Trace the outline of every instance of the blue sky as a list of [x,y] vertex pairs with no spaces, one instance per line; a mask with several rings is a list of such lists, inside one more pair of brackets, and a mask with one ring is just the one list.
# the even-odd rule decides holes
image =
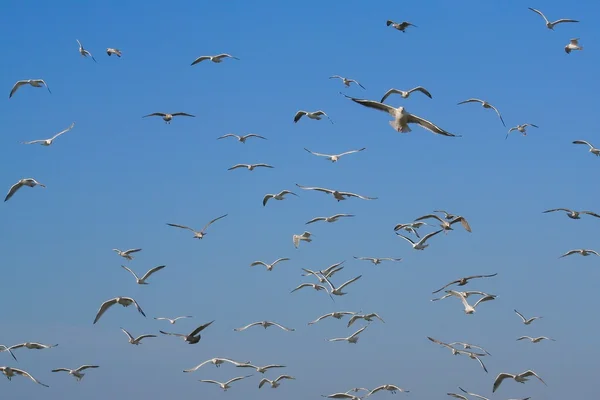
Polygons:
[[[599,30],[590,18],[600,12],[600,5],[592,1],[523,3],[519,1],[364,1],[292,3],[268,1],[179,2],[147,1],[143,7],[133,2],[13,2],[1,5],[0,40],[5,54],[1,81],[7,95],[17,79],[44,78],[53,92],[24,86],[0,108],[1,184],[6,190],[20,178],[34,177],[48,188],[22,188],[0,211],[1,292],[4,300],[0,345],[31,341],[60,344],[52,350],[16,350],[19,362],[0,352],[0,364],[26,369],[51,388],[46,389],[24,379],[0,380],[3,398],[91,399],[203,396],[254,399],[300,399],[387,383],[407,388],[411,399],[441,398],[460,387],[489,397],[496,374],[535,369],[549,385],[504,383],[493,398],[593,398],[594,365],[600,353],[589,333],[598,331],[594,294],[599,273],[596,257],[557,257],[571,248],[595,248],[598,222],[592,216],[575,222],[562,214],[541,214],[544,209],[559,207],[600,211],[596,181],[599,160],[571,141],[582,138],[600,146],[595,119]],[[442,138],[416,126],[410,134],[398,134],[388,124],[388,115],[359,106],[337,93],[378,100],[388,88],[408,89],[420,84],[429,89],[434,99],[415,93],[406,101],[394,95],[389,101],[464,137]],[[459,230],[433,238],[425,252],[416,251],[393,233],[393,226],[440,208],[466,216],[474,232]],[[180,372],[214,356],[261,364],[280,363],[288,367],[265,375],[273,379],[282,372],[297,377],[275,390],[257,388],[260,373],[224,392],[197,379],[227,380],[248,372],[231,366],[206,366],[191,375]],[[499,272],[496,278],[471,282],[467,287],[497,294],[497,300],[483,304],[474,315],[465,315],[457,298],[431,304],[430,292],[463,275]],[[335,284],[362,275],[335,304],[322,292],[288,292],[304,281],[300,268],[320,269],[346,259],[345,269],[333,278]],[[309,327],[307,322],[334,310],[378,312],[386,323],[373,322],[356,345],[324,341],[355,332],[342,321],[326,320]],[[151,338],[139,347],[129,345],[119,326],[137,335],[161,329],[185,333],[214,318],[199,344],[191,346],[174,337]],[[455,357],[427,340],[426,335],[445,341],[467,341],[484,346],[494,356],[484,358],[489,374],[467,357]],[[119,295],[136,297],[149,318],[120,307],[109,310],[95,326],[91,324],[101,302]],[[315,239],[295,250],[290,237],[305,230],[307,220],[340,212],[356,214],[356,218],[308,226]],[[295,183],[352,191],[379,198],[373,201],[353,199],[338,203],[324,194],[299,190]],[[227,213],[200,242],[191,233],[166,226],[167,221],[201,228],[208,220]],[[232,329],[264,318],[295,328],[295,332],[256,328],[236,333]],[[80,383],[50,369],[98,363]],[[124,263],[140,274],[157,265],[168,265],[141,288],[120,265]],[[50,147],[20,145],[20,141],[47,138],[73,123],[77,125]],[[506,129],[491,110],[456,103],[471,97],[485,98],[503,113]],[[580,24],[561,24],[552,32],[527,6],[539,8],[551,19],[576,18]],[[291,120],[298,109],[326,111],[334,121]],[[334,164],[306,153],[303,148],[331,154],[366,147]],[[241,59],[190,66],[195,57],[223,52]],[[197,118],[176,118],[169,126],[158,118],[140,118],[152,112],[193,113]],[[215,138],[228,133],[256,133],[269,138],[242,143]],[[299,196],[261,206],[264,194],[293,189]],[[375,266],[352,256],[403,257],[403,262]],[[255,260],[272,261],[280,257],[292,258],[270,272],[248,265]],[[504,140],[507,128],[525,122],[539,125],[524,137],[516,133]],[[275,169],[226,171],[232,164],[269,162]],[[520,335],[548,335],[558,341],[535,344],[514,341]],[[529,326],[522,325],[512,310],[545,317]],[[384,25],[387,19],[415,23],[404,34]],[[328,79],[334,73],[359,80],[367,90]],[[143,248],[130,263],[110,249]],[[563,48],[575,36],[586,50],[566,55]],[[194,315],[172,326],[152,316]],[[76,38],[95,56],[97,64],[78,55]],[[105,55],[108,46],[123,50],[122,59]]]

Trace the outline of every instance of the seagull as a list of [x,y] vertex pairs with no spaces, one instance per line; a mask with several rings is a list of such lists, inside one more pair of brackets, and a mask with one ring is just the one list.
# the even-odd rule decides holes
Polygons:
[[182,371],[187,373],[189,372],[193,372],[197,370],[203,366],[209,363],[215,364],[214,365],[218,368],[222,364],[226,362],[233,364],[237,366],[244,364],[249,364],[249,362],[245,363],[240,363],[229,359],[223,358],[214,358],[207,360],[196,366],[192,368],[184,370]]
[[378,197],[371,197],[363,196],[356,194],[348,192],[344,192],[336,190],[329,189],[316,187],[308,187],[297,184],[295,185],[305,190],[313,190],[323,192],[332,195],[338,202],[342,200],[346,200],[346,197],[356,197],[365,200],[374,200]]
[[315,320],[307,323],[309,324],[307,325],[311,325],[316,323],[326,318],[331,317],[338,319],[340,319],[345,315],[355,315],[358,313],[354,312],[344,311],[340,311],[338,312],[333,312],[323,315],[319,317]]
[[517,339],[517,341],[518,341],[526,339],[530,340],[533,343],[538,343],[544,340],[557,341],[554,339],[543,336],[532,338],[534,337],[526,336],[522,336]]
[[570,43],[565,46],[565,51],[568,55],[571,51],[576,50],[583,50],[583,46],[580,46],[578,43],[579,38],[572,38],[574,39],[570,39]]
[[479,346],[467,343],[461,342],[453,342],[448,344],[451,346],[458,345],[464,346],[462,347],[467,350],[470,349],[474,348],[482,350],[486,354],[491,356],[491,355],[488,351],[483,348]]
[[342,81],[346,88],[350,86],[350,83],[354,83],[366,90],[366,88],[357,81],[353,79],[349,79],[338,75],[333,75],[335,76],[330,76],[329,79],[338,79],[342,80]]
[[213,380],[200,380],[200,382],[212,383],[215,384],[219,385],[222,390],[226,391],[231,387],[230,384],[236,381],[238,381],[252,376],[253,375],[249,375],[245,376],[242,376],[233,378],[223,383]]
[[90,56],[94,61],[94,62],[98,63],[97,62],[93,56],[88,50],[84,49],[83,45],[81,43],[77,38],[76,40],[79,46],[79,53],[84,57]]
[[472,306],[467,302],[466,297],[463,293],[452,290],[448,290],[447,293],[459,298],[460,298],[465,308],[465,310],[464,310],[466,314],[471,314],[475,313],[475,308],[481,303],[486,301],[493,300],[497,297],[493,295],[488,295],[484,296],[481,298]]
[[40,382],[27,372],[23,370],[10,367],[6,366],[2,366],[1,368],[0,366],[0,372],[1,372],[6,376],[8,380],[11,380],[14,375],[20,375],[28,378],[32,380],[32,381],[45,387],[49,387],[49,386]]
[[370,313],[368,314],[361,314],[363,315],[357,314],[353,315],[348,322],[347,327],[350,327],[356,320],[361,319],[366,320],[364,321],[372,322],[374,317],[375,318],[379,319],[381,322],[385,323],[385,321],[376,313]]
[[122,53],[119,49],[113,48],[108,48],[107,47],[106,52],[108,56],[112,56],[113,54],[120,58],[122,54]]
[[40,144],[43,146],[48,146],[52,145],[53,141],[60,136],[65,133],[72,129],[74,127],[75,123],[73,122],[69,127],[62,131],[56,134],[52,137],[48,139],[35,140],[26,142],[22,142],[22,144]]
[[249,363],[244,363],[236,366],[239,367],[246,368],[244,367],[252,368],[256,369],[257,372],[264,374],[268,369],[277,368],[283,368],[287,367],[283,365],[272,364],[264,366],[256,366]]
[[201,56],[197,58],[192,62],[191,66],[192,66],[201,62],[205,60],[209,60],[213,62],[214,63],[220,63],[226,58],[230,58],[238,60],[240,59],[234,56],[224,53],[221,54],[212,56]]
[[501,373],[497,376],[494,382],[493,387],[493,392],[495,392],[498,388],[504,379],[511,378],[520,383],[524,383],[528,381],[528,377],[534,376],[546,385],[546,384],[535,372],[531,370],[526,371],[519,374]]
[[122,251],[118,249],[113,249],[118,255],[128,260],[131,260],[135,257],[131,256],[131,253],[135,253],[140,251],[143,249],[139,248],[135,248],[137,249],[131,249],[124,251]]
[[548,29],[554,30],[554,26],[560,23],[564,23],[569,22],[574,23],[579,22],[578,20],[570,19],[560,19],[553,22],[550,22],[541,11],[538,10],[530,7],[528,7],[530,10],[540,15],[545,20],[545,24]]
[[411,223],[403,224],[398,224],[394,227],[394,231],[404,230],[411,233],[415,234],[417,238],[421,238],[417,230],[419,228],[423,226],[424,225],[428,225],[427,223],[420,221],[416,221]]
[[119,304],[124,307],[128,307],[129,305],[134,304],[137,309],[139,313],[146,317],[145,313],[143,311],[137,302],[133,298],[127,297],[115,297],[104,302],[99,309],[93,323],[95,325],[100,318],[109,308],[115,304]]
[[418,218],[414,221],[419,221],[430,218],[436,219],[440,222],[442,227],[444,231],[453,230],[452,225],[458,222],[460,222],[464,229],[469,232],[472,232],[471,228],[467,221],[464,217],[460,216],[455,217],[454,219],[450,221],[443,219],[438,216],[434,214],[430,214]]
[[[488,296],[496,297],[495,295],[491,295],[487,293],[479,291],[460,291],[462,292],[457,292],[464,296],[466,298],[467,298],[471,295],[475,295]],[[450,294],[447,290],[445,295],[439,298],[435,299],[431,299],[431,301],[437,301],[445,299],[449,297],[453,296],[453,294]]]
[[363,391],[370,392],[370,390],[366,388],[360,388],[356,387],[358,388],[353,388],[347,391],[346,394],[350,393],[348,392],[353,392],[358,393],[356,392]]
[[371,261],[374,265],[378,265],[379,264],[383,261],[390,261],[397,262],[402,261],[402,258],[390,258],[386,257],[382,258],[364,257],[358,257],[354,256],[354,258],[360,260]]
[[550,209],[542,212],[546,213],[558,211],[564,211],[566,212],[568,217],[572,219],[580,219],[580,214],[584,214],[593,216],[599,218],[600,218],[600,215],[594,212],[590,211],[576,211],[564,208],[558,208],[554,209]]
[[497,273],[493,273],[495,274],[483,275],[477,275],[465,277],[460,278],[451,282],[447,284],[441,288],[431,293],[433,294],[437,293],[449,286],[454,284],[458,284],[458,286],[463,286],[467,284],[469,280],[473,279],[486,278],[493,277],[497,275]]
[[175,324],[177,320],[181,319],[192,318],[192,316],[179,316],[173,319],[172,319],[164,317],[156,317],[153,319],[158,320],[166,320],[170,322],[170,324]]
[[284,196],[287,194],[291,194],[298,197],[298,195],[288,190],[283,190],[276,194],[266,194],[263,199],[263,206],[267,206],[266,205],[269,199],[282,200],[284,200]]
[[242,136],[237,135],[232,133],[228,133],[216,139],[218,140],[229,137],[235,137],[239,142],[244,143],[245,143],[248,138],[254,137],[262,139],[267,140],[265,137],[255,134],[249,134]]
[[527,319],[519,312],[515,309],[514,308],[515,313],[520,317],[525,325],[529,325],[534,321],[538,319],[542,319],[544,317],[538,316],[532,317],[528,319]]
[[348,393],[334,393],[336,394],[326,395],[328,396],[322,395],[320,396],[323,397],[337,399],[342,399],[357,400],[361,400],[364,398],[353,395],[352,395]]
[[210,225],[218,220],[223,218],[227,216],[229,214],[225,214],[212,220],[205,225],[200,231],[196,231],[193,229],[189,227],[181,225],[169,223],[166,224],[173,227],[176,227],[189,230],[193,232],[194,234],[194,238],[201,239],[206,235],[206,230]]
[[265,329],[266,329],[271,326],[275,326],[281,329],[289,332],[294,331],[296,330],[294,329],[285,327],[277,323],[269,321],[258,321],[260,322],[255,322],[240,328],[235,328],[234,331],[238,332],[243,331],[251,327],[256,326],[261,326]]
[[227,169],[229,170],[233,170],[239,168],[246,168],[250,171],[253,171],[255,168],[260,167],[271,168],[275,168],[272,166],[267,164],[261,163],[257,164],[237,164]]
[[312,112],[308,112],[303,110],[299,110],[295,115],[294,119],[294,123],[297,123],[303,116],[307,116],[308,118],[317,120],[321,120],[322,116],[326,116],[330,121],[333,125],[333,121],[330,118],[324,111],[320,110]]
[[420,86],[414,88],[407,91],[405,91],[393,88],[389,89],[384,95],[379,103],[383,103],[391,94],[400,94],[402,98],[404,98],[405,99],[409,97],[411,93],[416,91],[420,92],[424,94],[431,99],[432,97],[430,93],[424,87]]
[[214,320],[212,321],[207,323],[200,326],[194,330],[188,335],[181,334],[175,333],[171,333],[165,332],[161,330],[160,333],[167,335],[182,337],[184,341],[188,342],[188,344],[195,344],[199,342],[201,338],[200,332],[209,326],[214,322]]
[[347,341],[347,342],[352,344],[356,344],[359,339],[359,334],[363,332],[367,327],[368,326],[364,326],[348,337],[344,338],[335,338],[327,340],[330,342],[343,341]]
[[85,374],[81,372],[81,371],[92,368],[99,368],[99,366],[95,365],[83,365],[75,369],[61,368],[53,369],[52,372],[59,372],[63,371],[68,373],[73,376],[79,381],[83,378]]
[[59,346],[57,345],[59,344],[49,345],[33,342],[26,342],[20,344],[14,345],[8,348],[7,350],[12,350],[20,348],[34,349],[39,350],[44,349],[48,349]]
[[155,335],[149,334],[141,335],[136,338],[133,337],[128,331],[123,328],[119,328],[128,336],[129,340],[129,343],[134,345],[138,345],[141,344],[141,340],[145,338],[154,337],[158,337]]
[[16,91],[22,86],[27,84],[33,87],[41,87],[46,86],[46,87],[50,94],[51,94],[51,92],[48,86],[44,80],[42,79],[29,79],[25,80],[20,80],[16,82],[11,91],[9,95],[10,99]]
[[500,113],[494,106],[483,100],[478,99],[474,98],[471,98],[464,101],[458,103],[458,105],[464,104],[467,103],[476,102],[481,103],[483,108],[489,109],[493,109],[496,112],[504,126],[506,126],[502,117]]
[[262,261],[256,261],[249,265],[252,266],[261,265],[265,266],[268,271],[271,271],[276,264],[282,261],[286,261],[291,260],[288,258],[280,258],[276,260],[273,263],[269,264]]
[[487,373],[488,371],[484,364],[479,357],[485,356],[487,354],[474,353],[456,349],[450,345],[446,343],[437,340],[430,337],[428,337],[429,340],[435,343],[447,348],[451,350],[453,355],[458,355],[465,354],[469,356],[469,358],[477,360],[480,364],[483,370]]
[[140,278],[129,268],[123,265],[121,267],[128,271],[135,277],[137,285],[138,284],[143,285],[147,285],[146,279],[147,279],[154,273],[166,267],[165,265],[155,267],[151,269],[141,278]]
[[377,387],[369,392],[366,396],[367,397],[368,397],[377,392],[382,390],[386,390],[391,392],[392,394],[396,394],[396,392],[403,392],[407,393],[411,391],[405,390],[395,385],[387,384],[386,384],[378,387]]
[[536,128],[540,128],[537,125],[528,123],[523,124],[519,125],[518,125],[515,127],[510,128],[505,138],[506,140],[511,132],[516,130],[522,133],[523,136],[526,136],[526,128],[527,126],[531,126]]
[[320,283],[325,283],[325,277],[329,278],[333,276],[337,272],[338,272],[345,267],[338,267],[346,261],[344,261],[333,264],[324,270],[314,271],[304,268],[301,269],[307,274],[302,274],[302,276],[314,276],[318,279]]
[[576,144],[584,144],[589,146],[590,147],[589,152],[590,152],[595,155],[598,156],[600,155],[600,149],[596,148],[588,142],[583,140],[576,140],[571,143]]
[[8,347],[4,345],[0,345],[0,352],[8,351],[15,361],[17,361],[17,360],[14,354],[9,347]]
[[182,112],[170,113],[166,113],[154,112],[156,113],[149,114],[142,117],[143,118],[153,116],[160,116],[166,122],[164,123],[170,124],[170,121],[176,116],[182,116],[195,117],[195,115],[193,115],[186,113]]
[[305,231],[303,233],[299,235],[295,234],[293,236],[293,243],[296,248],[300,247],[299,246],[300,241],[302,241],[311,242],[312,240],[310,237],[313,235],[309,232]]
[[426,235],[417,242],[415,242],[411,239],[398,233],[396,233],[396,235],[401,237],[408,241],[412,246],[414,250],[423,250],[430,245],[424,243],[433,236],[443,231],[443,229],[437,231],[430,233]]
[[328,293],[327,288],[321,285],[313,283],[302,283],[290,292],[291,293],[295,292],[296,291],[305,287],[311,287],[317,291],[324,290]]
[[404,33],[405,33],[405,29],[409,26],[417,27],[417,26],[409,22],[403,21],[405,22],[397,23],[396,22],[389,20],[386,21],[386,26],[390,26],[390,25],[394,28]]
[[285,379],[294,380],[295,378],[288,375],[281,375],[274,380],[270,380],[266,378],[261,379],[261,380],[258,387],[261,388],[265,383],[269,383],[273,389],[274,389],[280,386],[280,385],[279,381]]
[[360,148],[362,149],[348,151],[340,154],[332,155],[325,154],[319,153],[314,152],[306,148],[304,148],[306,151],[316,156],[326,157],[327,158],[334,163],[338,161],[340,157],[346,155],[355,153],[360,152],[366,149],[367,148]]
[[21,187],[25,186],[32,187],[32,188],[39,185],[39,186],[44,188],[47,187],[43,184],[37,181],[33,178],[23,178],[25,179],[21,179],[10,188],[8,193],[5,198],[5,202],[9,200]]
[[[490,399],[480,395],[473,393],[468,392],[462,388],[460,386],[459,389],[466,394],[470,396],[476,397],[483,400],[490,400]],[[467,399],[466,397],[462,396],[460,397]]]
[[357,103],[367,107],[376,109],[380,111],[386,112],[392,116],[394,120],[388,122],[397,132],[407,133],[412,131],[408,124],[417,124],[426,129],[436,134],[453,137],[460,137],[460,135],[456,135],[448,132],[442,129],[433,123],[415,115],[408,113],[403,106],[395,108],[383,103],[371,100],[353,98],[344,94],[342,94],[346,97]]
[[324,277],[330,288],[330,292],[329,290],[330,295],[333,295],[342,296],[348,293],[342,291],[342,289],[348,285],[356,281],[362,277],[362,275],[360,275],[347,281],[341,285],[336,288],[329,280],[325,275]]
[[588,256],[592,254],[599,256],[600,256],[600,254],[594,250],[580,249],[575,249],[567,252],[558,258],[562,258],[573,254],[579,254],[583,256]]
[[434,210],[435,213],[443,213],[445,218],[448,220],[450,220],[454,219],[459,216],[457,215],[451,214],[444,210]]
[[305,224],[309,224],[320,221],[324,221],[329,223],[336,222],[339,218],[346,217],[353,217],[356,215],[348,214],[338,214],[328,217],[318,217],[314,218],[307,222]]

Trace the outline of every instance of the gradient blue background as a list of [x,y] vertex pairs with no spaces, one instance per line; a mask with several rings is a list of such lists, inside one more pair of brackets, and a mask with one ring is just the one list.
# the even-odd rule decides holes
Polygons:
[[[414,399],[445,398],[445,392],[458,392],[457,385],[489,397],[496,374],[534,369],[549,384],[505,382],[493,399],[530,396],[534,399],[593,398],[599,351],[596,345],[598,258],[557,257],[571,248],[595,248],[600,221],[588,216],[576,222],[561,214],[541,214],[550,207],[598,210],[598,159],[570,141],[581,138],[600,146],[596,120],[600,32],[593,19],[600,11],[600,5],[594,1],[524,3],[520,1],[399,1],[293,2],[266,1],[172,2],[4,2],[0,14],[0,41],[3,51],[1,85],[7,95],[17,79],[44,78],[53,92],[24,86],[0,107],[1,186],[6,190],[20,178],[32,176],[48,188],[23,188],[0,209],[1,298],[0,344],[12,345],[26,340],[60,344],[52,350],[16,350],[19,362],[0,352],[0,364],[23,368],[51,387],[47,389],[21,378],[0,381],[3,399],[69,399],[221,397],[244,399],[305,399],[365,386],[393,383],[412,391],[398,396]],[[352,103],[337,92],[377,100],[391,87],[408,89],[421,84],[433,94],[433,101],[417,92],[406,101],[394,95],[389,101],[464,137],[438,137],[416,126],[409,135],[392,131],[387,115]],[[440,208],[466,216],[474,230],[436,236],[424,252],[415,251],[392,231],[393,226]],[[281,363],[289,367],[264,374],[272,379],[282,372],[297,377],[275,390],[257,388],[259,373],[224,392],[197,379],[228,380],[249,370],[208,365],[190,375],[181,372],[211,357],[226,357],[258,364]],[[460,276],[497,272],[497,278],[472,282],[467,288],[498,294],[498,300],[481,305],[475,315],[465,315],[457,298],[431,304],[431,291]],[[326,295],[309,290],[288,294],[298,284],[312,280],[301,277],[301,267],[319,269],[344,259],[346,268],[334,277],[334,284],[363,274],[334,305]],[[373,322],[356,346],[324,340],[349,335],[361,325],[329,319],[308,327],[307,322],[332,310],[377,311],[387,323]],[[489,375],[468,357],[456,357],[425,339],[428,335],[444,341],[464,340],[486,347],[494,356],[485,358]],[[167,330],[184,333],[215,318],[198,346],[162,336],[131,347],[119,326],[137,335]],[[126,262],[110,249],[144,248],[128,265],[140,274],[159,264],[168,265],[141,288],[120,265]],[[108,311],[96,325],[91,324],[101,302],[118,295],[136,297],[149,318],[118,306]],[[290,236],[303,231],[307,220],[340,212],[356,214],[356,218],[308,226],[315,239],[295,250]],[[338,203],[324,194],[299,190],[295,183],[348,190],[380,198],[372,202],[353,199]],[[166,226],[167,221],[201,228],[208,220],[226,213],[230,216],[212,225],[203,241],[194,240],[189,232]],[[78,383],[71,376],[49,372],[56,367],[74,367],[88,363],[101,365]],[[238,334],[232,329],[263,318],[296,328],[295,333],[257,327]],[[49,147],[19,145],[19,141],[47,138],[74,122],[77,126]],[[484,98],[499,108],[507,124],[506,130],[492,111],[456,102],[472,97]],[[580,24],[562,24],[551,32],[527,6],[539,8],[551,19],[576,18]],[[365,146],[367,150],[332,163],[303,151],[337,153]],[[298,109],[326,111],[334,121],[291,120]],[[290,188],[301,196],[261,206],[263,195]],[[195,57],[223,52],[241,59],[190,66]],[[140,118],[151,112],[193,113],[197,118],[176,118],[169,126],[158,118]],[[266,135],[267,141],[214,140],[228,132]],[[258,162],[273,164],[274,170],[226,171],[232,164]],[[515,132],[505,141],[507,128],[526,121],[541,126],[524,137]],[[352,256],[402,257],[404,261],[373,266]],[[291,257],[271,272],[248,264],[259,259],[270,262],[279,257]],[[418,26],[402,33],[384,25],[387,19],[411,21]],[[535,344],[514,341],[520,335],[548,335],[558,341]],[[566,55],[563,49],[571,37],[580,37],[585,50]],[[359,80],[368,90],[327,79],[334,73]],[[546,318],[524,327],[513,310]],[[77,54],[77,38],[94,54],[98,64]],[[194,315],[172,326],[154,316]],[[106,57],[105,47],[121,48],[123,58]]]

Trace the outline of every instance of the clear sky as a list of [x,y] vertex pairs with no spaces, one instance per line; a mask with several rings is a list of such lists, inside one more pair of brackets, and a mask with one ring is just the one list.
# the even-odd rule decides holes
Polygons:
[[[600,212],[598,178],[599,160],[572,140],[583,139],[600,146],[596,120],[600,32],[593,18],[600,13],[598,2],[446,1],[241,1],[149,2],[18,1],[1,4],[0,37],[3,53],[1,84],[6,96],[0,109],[1,186],[7,191],[19,178],[34,177],[48,188],[23,188],[0,209],[1,298],[0,345],[34,341],[60,346],[49,350],[15,350],[19,362],[0,352],[0,364],[23,368],[51,387],[46,389],[18,376],[10,382],[0,377],[0,392],[5,399],[217,398],[297,400],[389,383],[408,389],[407,399],[441,399],[460,387],[489,397],[496,374],[534,369],[549,384],[504,382],[492,399],[531,397],[535,399],[592,398],[598,395],[594,386],[600,352],[592,334],[600,329],[597,316],[598,257],[558,257],[571,248],[597,248],[599,220],[587,215],[575,222],[561,213],[541,214],[544,209],[562,207]],[[357,105],[339,94],[378,100],[390,88],[408,89],[418,85],[428,88],[433,100],[414,92],[408,100],[393,95],[388,101],[463,137],[443,138],[414,125],[410,134],[395,133],[386,114]],[[425,251],[415,251],[392,231],[394,226],[441,208],[467,217],[473,233],[461,229],[434,237]],[[261,364],[280,363],[288,367],[264,374],[271,379],[283,373],[297,377],[277,389],[257,388],[261,373],[237,383],[226,393],[197,379],[225,380],[248,373],[248,369],[208,365],[189,375],[181,371],[215,356]],[[497,300],[482,304],[474,315],[465,315],[458,298],[431,303],[432,291],[461,276],[497,272],[496,278],[471,282],[466,288],[497,294]],[[337,284],[362,274],[334,304],[326,294],[308,290],[289,294],[300,283],[314,281],[301,276],[301,268],[321,269],[346,259],[345,268],[332,279]],[[352,334],[362,323],[346,328],[346,320],[327,319],[309,327],[306,323],[325,313],[338,310],[377,312],[386,322],[372,322],[356,345],[325,340]],[[473,361],[428,342],[427,335],[443,341],[466,341],[483,346],[493,355],[485,357],[488,375]],[[96,325],[91,324],[101,302],[118,295],[137,298],[148,319],[131,308],[112,307]],[[347,190],[379,199],[337,201],[322,193],[302,191],[295,184]],[[158,333],[160,329],[184,333],[214,319],[196,346]],[[229,216],[211,226],[204,240],[193,239],[191,232],[167,226],[167,222],[199,227],[223,213]],[[151,277],[149,286],[139,286],[120,265],[126,264],[140,274],[159,264],[168,266]],[[296,329],[295,333],[257,327],[237,333],[233,329],[265,318]],[[7,95],[17,79],[44,78],[52,91],[24,86],[9,100]],[[81,382],[50,369],[97,363]],[[539,8],[551,19],[576,18],[580,24],[561,24],[552,31],[527,6]],[[470,96],[485,99],[500,109],[508,127],[504,128],[495,113],[476,104],[456,105]],[[298,109],[326,111],[334,122],[292,119]],[[50,137],[74,122],[76,126],[48,147],[18,142]],[[334,163],[305,152],[303,148],[331,154],[367,147]],[[305,224],[310,218],[348,212],[357,216],[334,223]],[[262,205],[263,195],[290,188],[300,196]],[[189,66],[196,57],[224,52],[240,58]],[[178,117],[169,125],[147,113],[180,111],[195,114],[196,118]],[[216,138],[227,133],[264,135],[269,140],[251,139],[245,144]],[[375,266],[352,256],[401,257],[403,261]],[[120,326],[134,334],[157,333],[138,347],[129,344]],[[292,258],[271,270],[249,266],[254,260],[272,261],[280,257]],[[227,171],[235,163],[269,163],[276,168]],[[557,341],[536,344],[514,340],[521,335],[547,335]],[[508,128],[525,122],[536,124],[525,137],[514,132],[505,140]],[[313,241],[294,248],[291,234],[312,231]],[[143,248],[129,263],[110,249]],[[525,327],[512,309],[545,318]],[[565,55],[564,45],[577,36],[585,50]],[[415,23],[403,33],[386,26],[386,19]],[[336,74],[357,79],[367,90],[327,78]],[[152,317],[194,315],[173,325]],[[99,62],[78,55],[78,38]],[[106,47],[122,49],[123,58],[107,57]]]

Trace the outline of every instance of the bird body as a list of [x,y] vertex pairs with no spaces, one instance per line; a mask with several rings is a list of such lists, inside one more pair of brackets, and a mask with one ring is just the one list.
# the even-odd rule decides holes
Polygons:
[[564,48],[566,53],[569,54],[573,51],[579,51],[583,50],[583,46],[580,46],[578,42],[579,38],[574,38],[569,40],[571,41]]
[[112,56],[113,54],[120,58],[122,56],[122,52],[118,49],[114,48],[108,48],[107,47],[106,52],[108,56]]
[[296,123],[304,116],[308,117],[308,118],[316,120],[321,120],[323,116],[327,117],[333,125],[333,122],[325,112],[321,110],[313,111],[315,112],[310,112],[302,110],[300,110],[295,114],[294,119],[294,123]]
[[391,26],[396,29],[404,33],[405,33],[405,29],[410,26],[417,27],[417,26],[409,22],[405,21],[401,22],[402,23],[397,23],[391,20],[387,20],[386,22],[386,26]]
[[312,241],[311,237],[312,235],[309,231],[304,231],[301,235],[295,234],[294,233],[293,238],[293,243],[296,248],[298,248],[300,243],[300,241],[310,242]]
[[90,57],[94,60],[93,61],[97,63],[97,62],[93,56],[88,50],[84,49],[83,45],[81,43],[77,38],[76,40],[79,46],[79,48],[78,50],[82,57]]

